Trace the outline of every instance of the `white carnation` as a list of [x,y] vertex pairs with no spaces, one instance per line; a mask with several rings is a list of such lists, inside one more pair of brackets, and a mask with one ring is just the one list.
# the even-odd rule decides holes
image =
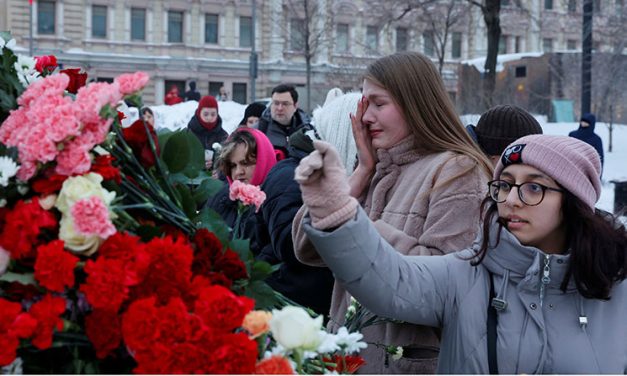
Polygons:
[[16,175],[19,169],[17,163],[10,158],[6,156],[0,156],[0,186],[7,187],[9,179]]

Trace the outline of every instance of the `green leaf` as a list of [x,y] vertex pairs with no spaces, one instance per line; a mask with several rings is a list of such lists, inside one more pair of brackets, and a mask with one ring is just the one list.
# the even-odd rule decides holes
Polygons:
[[246,288],[244,294],[245,295],[255,300],[255,309],[259,310],[261,309],[265,310],[269,310],[277,305],[278,301],[274,290],[266,283],[262,281],[252,281]]
[[18,273],[7,272],[0,276],[0,281],[13,282],[18,282],[24,285],[37,285],[36,281],[35,281],[33,273],[23,273],[18,274]]
[[264,261],[254,261],[252,265],[251,272],[250,276],[251,280],[264,280],[272,274],[276,269],[270,264]]
[[186,176],[194,177],[198,175],[198,172],[204,168],[204,150],[198,139],[192,132],[182,131],[178,131],[169,136],[161,152],[161,158],[166,165],[171,173],[183,172]]
[[147,242],[156,237],[160,237],[162,232],[156,227],[147,225],[142,225],[137,228],[136,232],[138,236],[143,240],[141,241]]
[[211,178],[204,178],[201,182],[193,191],[193,196],[196,203],[198,205],[205,203],[209,198],[216,195],[223,187],[225,183],[217,179]]
[[229,244],[229,239],[230,229],[226,224],[221,216],[211,208],[206,207],[200,210],[199,214],[195,217],[194,217],[193,221],[197,228],[205,228],[216,235],[216,237],[220,240],[222,244]]
[[240,257],[241,261],[245,261],[250,259],[249,255],[250,251],[250,239],[232,239],[229,244],[229,248],[236,252]]
[[183,210],[188,217],[189,218],[194,218],[196,215],[196,205],[194,199],[190,190],[186,185],[182,184],[178,184],[174,187],[178,192],[180,196],[180,200]]

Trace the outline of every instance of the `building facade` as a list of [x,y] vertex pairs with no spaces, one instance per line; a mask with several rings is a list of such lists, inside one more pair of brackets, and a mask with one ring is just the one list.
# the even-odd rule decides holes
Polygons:
[[[256,51],[257,61],[254,98],[268,97],[272,88],[282,82],[295,84],[301,95],[301,108],[306,101],[307,65],[310,71],[311,107],[321,103],[330,87],[339,87],[345,90],[359,90],[360,76],[368,63],[381,56],[400,50],[419,51],[431,56],[440,69],[449,93],[455,98],[458,91],[458,67],[466,60],[486,55],[487,37],[480,9],[464,0],[441,0],[429,6],[402,13],[399,1],[365,0],[34,0],[31,9],[27,0],[0,0],[0,30],[10,30],[20,48],[35,55],[54,54],[65,67],[83,67],[94,80],[110,80],[121,73],[142,70],[150,74],[151,82],[143,95],[148,104],[161,104],[168,89],[174,84],[183,92],[190,81],[195,81],[201,94],[217,95],[223,86],[230,98],[241,103],[248,103],[252,97],[251,54]],[[503,36],[499,47],[500,53],[540,51],[577,50],[581,48],[582,0],[533,0],[522,2],[502,0],[501,21]],[[595,1],[595,49],[611,49],[613,35],[604,31],[611,17],[622,11],[623,0]],[[439,23],[445,17],[447,24]]]

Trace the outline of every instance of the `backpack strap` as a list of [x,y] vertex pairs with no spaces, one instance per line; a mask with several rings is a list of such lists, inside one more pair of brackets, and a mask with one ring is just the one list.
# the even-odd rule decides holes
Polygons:
[[496,308],[493,306],[492,302],[495,296],[493,277],[492,273],[489,273],[489,279],[490,289],[489,302],[487,310],[487,348],[489,371],[490,374],[498,374],[497,351],[496,347],[497,341],[497,322],[498,320]]

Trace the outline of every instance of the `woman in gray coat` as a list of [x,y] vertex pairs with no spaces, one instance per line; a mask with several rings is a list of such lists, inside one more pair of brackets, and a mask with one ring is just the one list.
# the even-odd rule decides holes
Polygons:
[[337,154],[329,144],[315,141],[316,151],[302,161],[296,172],[310,217],[304,228],[320,255],[339,281],[362,304],[380,316],[442,328],[442,340],[438,369],[439,373],[627,373],[627,285],[624,281],[627,270],[627,234],[624,227],[615,225],[595,212],[594,206],[600,195],[600,161],[595,149],[578,140],[560,136],[534,135],[518,139],[505,150],[496,168],[484,206],[482,232],[470,249],[440,257],[404,256],[396,252],[379,234],[349,193],[349,188]]

